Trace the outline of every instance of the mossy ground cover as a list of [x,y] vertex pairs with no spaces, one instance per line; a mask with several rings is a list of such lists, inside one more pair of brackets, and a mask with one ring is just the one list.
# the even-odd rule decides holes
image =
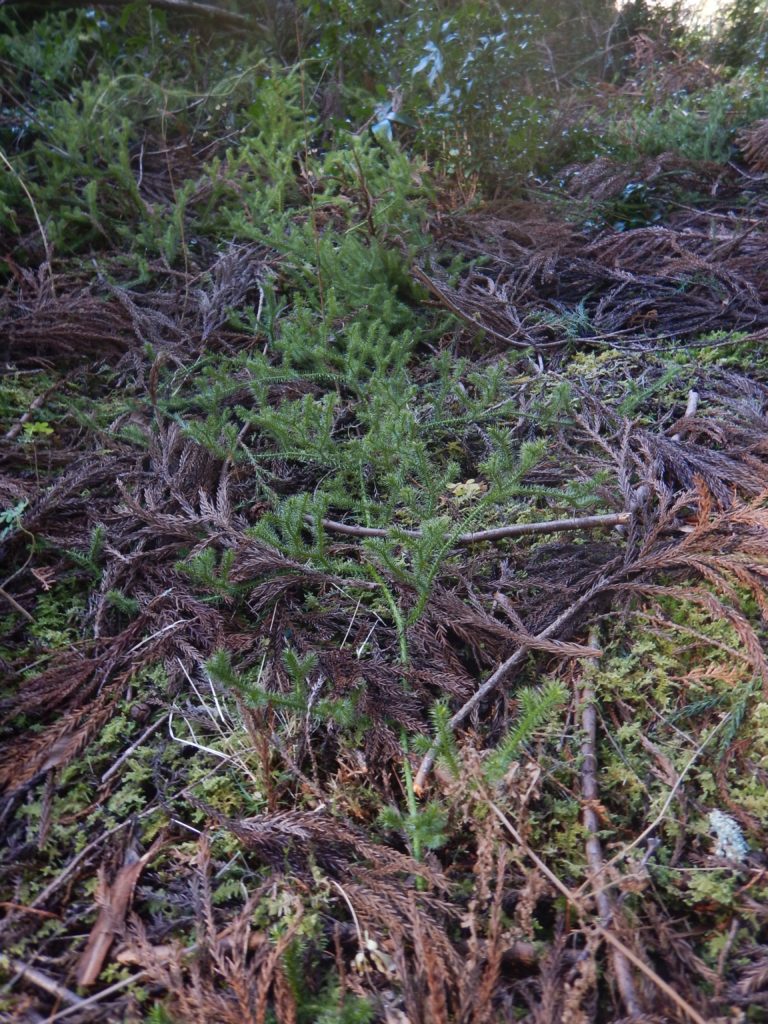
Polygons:
[[414,59],[411,101],[330,73],[329,52],[358,53],[368,22],[340,39],[330,23],[307,46],[275,16],[255,42],[132,3],[123,10],[3,18],[2,336],[0,523],[2,642],[2,1012],[8,1020],[427,1022],[767,1019],[766,842],[768,812],[766,420],[768,405],[764,127],[767,99],[758,73],[717,71],[664,49],[643,52],[613,89],[580,79],[498,109],[471,90],[466,54],[489,76],[510,25],[460,51],[465,15],[397,45]]

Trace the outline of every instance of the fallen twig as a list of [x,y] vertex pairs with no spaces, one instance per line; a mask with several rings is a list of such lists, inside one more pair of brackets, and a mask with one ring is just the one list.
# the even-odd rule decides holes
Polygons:
[[[699,394],[694,390],[689,390],[687,405],[684,415],[684,419],[689,419],[693,417],[697,411],[699,399]],[[683,431],[679,431],[672,435],[671,439],[678,442],[682,441]]]
[[34,619],[31,614],[24,609],[3,587],[0,587],[0,595],[12,608],[29,622],[34,623]]
[[[475,706],[491,692],[505,677],[509,672],[523,661],[531,646],[526,642],[508,658],[498,666],[492,674],[452,717],[446,725],[452,731],[468,716]],[[533,638],[537,641],[545,641],[558,633],[571,618],[607,586],[606,580],[600,579],[556,618],[552,623]],[[439,741],[436,740],[424,755],[413,783],[413,790],[419,796],[423,795],[426,779],[433,765],[439,749]]]
[[[669,808],[685,778],[706,747],[725,724],[730,721],[733,716],[733,712],[728,712],[709,732],[695,750],[672,786],[659,812],[647,827],[633,840],[602,865],[599,873],[602,874],[624,858],[655,831],[664,819]],[[581,896],[590,885],[594,886],[596,876],[583,883],[576,892],[576,896]],[[593,888],[592,895],[596,897],[600,890]],[[604,884],[603,889],[608,889],[613,883]]]
[[105,840],[128,825],[130,821],[126,819],[110,829],[100,834],[77,854],[53,881],[48,884],[32,901],[27,909],[33,909],[46,902],[46,900],[64,884],[84,859]]
[[51,394],[66,382],[58,380],[45,390],[32,401],[28,408],[19,419],[4,435],[3,439],[7,441],[15,440],[21,433],[25,424],[30,421],[32,417],[45,403]]
[[[483,542],[490,542],[512,537],[536,534],[546,534],[565,531],[587,530],[612,527],[627,524],[631,517],[631,513],[624,512],[529,523],[518,523],[492,529],[457,535],[453,542],[456,547]],[[322,518],[321,525],[329,531],[350,536],[380,538],[392,537],[397,534],[416,539],[422,538],[423,534],[420,530],[394,530],[383,528],[365,527]],[[305,520],[310,524],[316,522],[312,516],[306,515]]]
[[509,631],[510,638],[531,650],[536,650],[568,658],[598,658],[602,656],[603,651],[592,644],[588,646],[577,643],[547,639],[541,639],[527,631],[507,596],[497,591],[494,595],[494,601],[500,606],[512,623],[514,628]]
[[48,919],[61,920],[61,915],[51,912],[31,907],[11,901],[0,901],[0,906],[4,909],[26,913]]
[[110,949],[115,939],[123,930],[125,918],[132,900],[135,887],[142,871],[167,841],[161,833],[142,856],[136,857],[128,850],[123,864],[110,885],[100,870],[97,900],[100,906],[100,912],[91,930],[85,949],[81,955],[77,970],[78,985],[85,988],[90,986],[97,980]]
[[138,739],[125,750],[121,755],[103,774],[101,778],[101,784],[104,785],[112,776],[118,772],[121,767],[137,748],[143,744],[151,735],[164,725],[166,719],[165,715],[153,723],[140,735]]
[[37,969],[16,958],[9,958],[9,963],[19,978],[23,978],[30,983],[72,1007],[79,1008],[83,1001],[78,995]]
[[[585,670],[579,707],[583,737],[582,748],[582,773],[583,821],[587,833],[586,848],[587,862],[591,877],[597,877],[602,873],[604,861],[599,834],[601,826],[596,808],[599,800],[599,790],[597,778],[597,759],[595,694],[589,672]],[[640,1017],[642,1012],[638,1003],[628,958],[618,947],[611,946],[611,960],[619,992],[627,1013],[630,1019]],[[608,928],[615,915],[614,901],[606,889],[599,889],[596,894],[596,903],[601,925]],[[590,632],[590,646],[597,646],[598,632],[597,627]]]
[[140,972],[115,983],[104,989],[86,998],[81,999],[77,1005],[65,1009],[46,1019],[46,1024],[52,1024],[73,1014],[89,1006],[97,1004],[117,992],[139,982],[147,976],[147,970],[141,970]]

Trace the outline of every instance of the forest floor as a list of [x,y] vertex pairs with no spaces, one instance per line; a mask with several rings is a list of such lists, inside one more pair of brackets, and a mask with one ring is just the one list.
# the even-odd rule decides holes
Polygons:
[[[53,173],[47,198],[25,191],[30,230],[11,256],[1,297],[0,520],[3,697],[0,1014],[6,1021],[363,1022],[768,1021],[768,349],[768,135],[763,124],[743,136],[733,161],[702,163],[671,152],[628,164],[605,158],[570,166],[532,191],[482,202],[393,146],[360,135],[337,147],[307,148],[300,75],[271,73],[256,83],[259,131],[212,153],[204,128],[162,117],[162,132],[100,157],[66,197]],[[79,231],[80,252],[57,253]]]

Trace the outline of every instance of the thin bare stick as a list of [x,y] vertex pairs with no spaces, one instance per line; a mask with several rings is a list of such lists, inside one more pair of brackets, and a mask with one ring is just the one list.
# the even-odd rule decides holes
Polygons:
[[[583,823],[588,835],[585,846],[588,869],[592,877],[598,877],[602,872],[604,863],[601,843],[599,838],[600,822],[596,809],[599,799],[597,748],[597,721],[594,689],[592,683],[590,670],[595,664],[592,658],[583,673],[581,697],[579,707],[582,730],[582,769],[581,776],[583,803]],[[628,960],[621,950],[611,946],[611,960],[619,992],[629,1018],[638,1018],[642,1012],[637,1000],[634,983]],[[607,928],[615,917],[616,909],[611,895],[605,890],[600,890],[596,895],[596,902],[601,924]],[[599,641],[599,629],[593,626],[589,637],[590,646],[595,647]]]
[[122,865],[109,883],[104,872],[100,870],[96,901],[100,911],[91,929],[85,948],[79,958],[76,973],[77,985],[82,988],[90,987],[97,981],[116,938],[124,932],[126,918],[134,897],[135,888],[144,869],[167,843],[167,836],[162,832],[141,856],[137,856],[130,847],[126,849]]
[[133,753],[140,746],[155,732],[166,722],[166,715],[165,715],[152,724],[141,734],[137,740],[126,749],[123,753],[103,774],[101,778],[101,785],[105,784],[120,768]]
[[48,898],[64,884],[81,862],[110,836],[126,827],[131,822],[127,819],[103,833],[90,843],[64,868],[60,874],[41,891],[30,904],[28,908],[34,908],[46,902]]
[[[623,512],[528,523],[518,523],[487,530],[461,534],[454,539],[454,545],[459,546],[526,535],[607,528],[626,524],[630,521],[631,513]],[[424,535],[421,530],[396,530],[358,526],[322,518],[321,523],[324,528],[332,532],[358,537],[386,538],[397,534],[417,539]],[[316,522],[312,516],[305,516],[305,520],[310,524]]]
[[[709,1024],[702,1016],[648,965],[609,930],[598,922],[593,922],[595,928],[604,940],[621,953],[652,981],[654,985],[676,1004],[681,1011],[697,1024]],[[541,872],[553,885],[574,907],[581,918],[585,919],[587,914],[578,896],[566,886],[548,866],[525,842],[522,836],[498,807],[488,798],[487,805],[511,835],[522,851],[537,867]]]
[[[461,724],[479,702],[485,698],[507,675],[511,670],[523,662],[530,648],[528,644],[523,644],[512,655],[499,665],[492,674],[451,718],[446,726],[452,731]],[[559,632],[573,616],[592,600],[608,584],[601,578],[584,594],[574,602],[534,638],[537,642],[547,640]],[[426,779],[433,765],[439,749],[439,741],[435,740],[423,758],[413,783],[413,790],[419,796],[423,795]]]
[[136,974],[115,983],[99,992],[80,1000],[77,1006],[67,1008],[46,1019],[46,1024],[51,1024],[67,1017],[79,1010],[102,1001],[112,994],[140,981],[147,976],[147,970],[142,970]]
[[6,909],[30,914],[44,918],[60,920],[61,915],[38,909],[34,909],[23,904],[16,903],[11,901],[0,901],[0,907]]
[[0,587],[0,595],[12,608],[29,622],[34,623],[35,621],[31,614],[24,609],[3,587]]
[[[652,834],[662,822],[676,794],[688,773],[700,756],[703,751],[722,727],[731,719],[733,713],[729,712],[710,732],[698,746],[672,786],[659,812],[647,827],[630,843],[616,854],[602,866],[601,874],[626,857],[632,849],[636,848],[641,842]],[[576,892],[578,896],[583,895],[587,886],[594,882],[594,878],[582,884]],[[597,896],[598,890],[593,890],[592,895]],[[604,888],[610,887],[613,883],[608,883]]]
[[76,993],[62,985],[44,973],[16,958],[9,958],[9,962],[18,977],[24,979],[38,988],[44,991],[70,1006],[79,1009],[84,1001]]
[[[693,417],[697,411],[699,399],[699,394],[694,390],[689,390],[687,405],[685,411],[684,418],[689,419]],[[679,431],[672,435],[672,440],[678,442],[682,441],[683,432]]]
[[734,943],[742,924],[741,919],[735,916],[731,923],[726,941],[721,950],[718,958],[717,973],[717,979],[715,983],[715,993],[718,998],[721,997],[723,983],[726,964]]
[[9,441],[14,440],[20,435],[25,424],[30,421],[35,412],[39,410],[45,403],[50,395],[65,382],[61,380],[57,381],[35,398],[28,408],[20,418],[4,435],[4,440]]

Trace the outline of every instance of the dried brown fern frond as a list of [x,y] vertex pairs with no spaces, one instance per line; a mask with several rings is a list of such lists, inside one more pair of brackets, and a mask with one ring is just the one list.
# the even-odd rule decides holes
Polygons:
[[[673,597],[698,605],[714,617],[729,623],[741,641],[745,656],[749,659],[758,678],[768,685],[768,659],[754,625],[743,609],[744,600],[737,590],[738,585],[764,610],[766,602],[766,582],[768,578],[768,519],[762,493],[751,502],[735,502],[727,509],[716,509],[702,480],[698,479],[697,493],[681,497],[680,503],[690,502],[698,509],[693,524],[681,539],[669,541],[661,539],[647,546],[627,568],[628,581],[612,583],[612,589]],[[685,578],[700,577],[710,587],[656,583],[656,579],[682,574]]]
[[579,957],[579,952],[571,947],[574,937],[564,933],[562,921],[558,921],[557,930],[545,953],[539,962],[539,971],[535,977],[519,982],[515,985],[516,993],[528,1007],[529,1013],[526,1019],[532,1024],[560,1024],[565,1006],[565,987]]
[[41,708],[48,711],[64,706],[74,699],[87,700],[96,684],[93,680],[94,674],[98,666],[98,660],[72,652],[66,652],[53,667],[48,669],[35,678],[22,684],[19,692],[12,697],[6,697],[0,704],[4,722],[20,713],[33,713]]
[[48,275],[38,276],[27,270],[14,267],[14,279],[0,296],[0,333],[3,357],[21,366],[37,364],[43,359],[61,366],[98,360],[114,364],[123,359],[133,360],[145,345],[177,361],[185,351],[195,351],[202,345],[225,344],[228,309],[245,304],[253,295],[257,311],[264,305],[265,292],[280,258],[274,251],[255,245],[232,246],[221,253],[210,253],[211,264],[182,275],[162,265],[153,266],[154,288],[138,289],[112,282],[100,276],[87,279],[73,274],[54,275],[52,288]]
[[69,362],[77,360],[92,359],[117,361],[135,342],[132,325],[118,305],[108,304],[86,293],[68,295],[66,301],[51,298],[44,307],[30,310],[20,303],[0,312],[0,332],[4,338],[3,349],[4,357],[22,367],[37,363],[42,359]]
[[47,769],[68,764],[100,730],[130,683],[144,666],[166,660],[172,677],[180,672],[178,663],[194,666],[223,644],[225,633],[220,612],[182,592],[177,594],[167,589],[158,596],[146,595],[144,611],[130,626],[115,636],[102,638],[95,642],[96,651],[80,660],[66,651],[41,675],[24,680],[18,692],[5,706],[6,721],[29,710],[56,714],[56,720],[38,733],[13,737],[6,742],[0,762],[0,784],[13,793]]
[[[470,964],[466,963],[461,989],[462,1004],[458,1019],[472,1024],[491,1024],[496,1019],[494,1001],[499,984],[503,958],[507,944],[504,939],[502,923],[502,912],[505,889],[507,862],[505,848],[494,843],[493,858],[496,862],[496,866],[493,892],[490,896],[485,914],[487,920],[485,940],[482,945],[482,957],[474,956],[474,971],[465,971]],[[483,840],[478,838],[478,855],[482,854]],[[480,891],[487,886],[487,880],[483,886],[481,878]]]
[[269,877],[256,886],[236,911],[224,913],[215,906],[211,891],[212,861],[208,837],[204,832],[200,837],[189,883],[197,922],[197,942],[186,948],[177,943],[156,945],[150,939],[147,926],[136,913],[131,915],[120,959],[140,966],[150,981],[164,990],[175,1015],[184,1020],[199,1021],[219,1020],[227,1024],[248,1021],[264,1021],[271,1008],[281,1024],[295,1024],[296,1007],[293,994],[286,981],[281,960],[303,923],[303,910],[300,899],[293,901],[290,919],[284,922],[278,937],[268,935],[254,926],[254,913],[267,891],[275,886],[276,877]]
[[710,89],[722,80],[722,69],[711,67],[704,61],[675,48],[666,40],[652,36],[645,32],[637,32],[630,40],[632,51],[631,63],[634,72],[631,79],[623,86],[623,91],[632,96],[640,83],[648,83],[653,87],[655,95],[661,100],[682,92],[694,93],[700,90]]
[[221,253],[206,273],[208,284],[196,292],[199,314],[201,338],[205,342],[211,334],[225,324],[231,309],[243,308],[250,295],[255,293],[258,298],[256,305],[258,315],[264,302],[264,288],[272,275],[275,257],[266,247],[254,245],[238,245],[232,244]]
[[620,163],[607,157],[599,157],[587,163],[572,164],[562,170],[562,177],[570,194],[579,199],[588,199],[598,202],[619,196],[630,182],[641,181],[650,183],[662,175],[667,175],[684,170],[688,165],[686,161],[675,153],[665,153],[656,157],[648,158],[633,164]]
[[[414,950],[414,957],[418,972],[417,977],[421,984],[423,990],[419,995],[418,1002],[423,1009],[421,1017],[439,1024],[449,1021],[448,992],[451,987],[452,978],[430,932],[425,926],[423,914],[412,900],[410,920]],[[455,952],[449,946],[452,957]],[[415,1016],[411,1010],[411,1017]]]
[[201,1023],[215,1021],[225,1024],[241,1024],[245,1021],[264,1024],[271,1005],[282,1014],[279,1024],[291,1024],[294,1009],[293,999],[282,974],[281,960],[301,925],[302,915],[297,912],[274,942],[265,934],[254,930],[251,920],[256,901],[252,897],[235,918],[204,950],[186,949],[178,944],[156,948],[149,939],[144,925],[136,915],[132,916],[129,929],[129,946],[132,961],[140,966],[150,981],[160,986],[167,995],[171,1011],[182,1020]]
[[[129,960],[145,969],[150,979],[165,989],[183,1019],[196,1020],[202,1011],[221,1021],[263,1020],[269,1009],[288,1024],[296,1017],[295,998],[284,976],[282,959],[303,921],[302,892],[328,888],[323,917],[336,916],[348,940],[336,956],[351,956],[352,962],[344,970],[357,979],[352,986],[361,992],[375,991],[381,982],[401,988],[411,1018],[449,1022],[448,1010],[455,1000],[461,963],[445,923],[453,915],[450,906],[442,899],[413,887],[414,874],[443,886],[444,880],[433,870],[396,851],[371,843],[365,836],[323,812],[289,812],[236,821],[213,815],[219,826],[226,827],[238,837],[247,851],[274,868],[234,916],[228,910],[226,927],[221,926],[223,912],[215,906],[211,893],[212,862],[207,836],[200,838],[191,880],[198,936],[193,949],[157,949],[150,943],[145,925],[134,915],[128,933]],[[253,928],[253,911],[265,893],[279,886],[292,893],[292,911],[277,939]],[[433,1017],[421,1015],[423,1009],[432,1010]]]

